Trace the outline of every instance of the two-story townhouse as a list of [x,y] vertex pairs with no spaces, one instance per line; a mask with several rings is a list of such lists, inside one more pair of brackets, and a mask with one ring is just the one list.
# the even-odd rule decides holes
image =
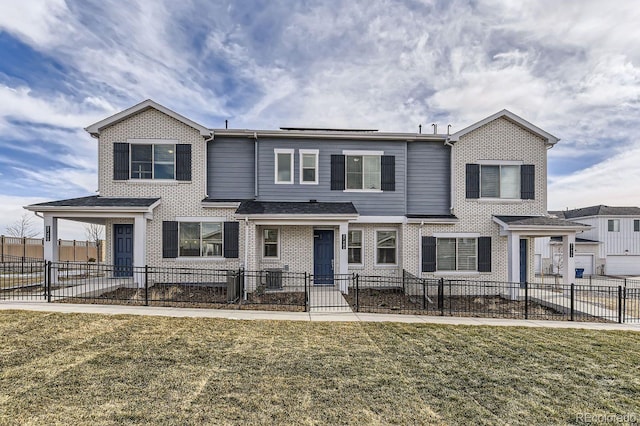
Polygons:
[[107,262],[120,267],[119,273],[128,274],[127,266],[180,266],[255,270],[276,269],[314,274],[314,285],[347,285],[334,279],[337,274],[398,275],[404,270],[421,277],[455,277],[497,281],[524,282],[534,271],[532,237],[557,236],[566,242],[565,278],[571,281],[574,236],[586,226],[546,216],[546,153],[559,139],[508,111],[503,110],[454,134],[387,133],[370,130],[286,128],[270,130],[209,129],[149,100],[90,126],[86,130],[98,139],[99,195],[30,205],[26,209],[43,213],[45,220],[45,258],[56,261],[57,220],[61,218],[106,224]]
[[[562,219],[591,226],[576,240],[576,268],[584,269],[584,274],[615,275],[640,275],[640,207],[622,207],[597,205],[575,209],[550,212],[550,214]],[[563,259],[560,254],[563,247],[562,242],[554,238],[546,238],[537,243],[536,255],[541,258],[541,272],[555,271]]]

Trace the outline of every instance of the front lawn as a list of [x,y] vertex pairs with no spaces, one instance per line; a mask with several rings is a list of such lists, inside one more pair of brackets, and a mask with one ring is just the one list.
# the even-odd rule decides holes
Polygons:
[[640,334],[632,332],[592,331],[565,329],[454,326],[390,323],[318,323],[36,313],[19,311],[1,311],[0,320],[0,424],[122,424],[229,424],[537,424],[578,423],[587,416],[640,415]]

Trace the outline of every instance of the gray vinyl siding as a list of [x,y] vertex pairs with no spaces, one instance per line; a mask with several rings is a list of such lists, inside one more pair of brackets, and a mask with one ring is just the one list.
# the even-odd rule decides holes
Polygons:
[[[405,215],[405,202],[404,198],[405,186],[405,143],[396,141],[368,141],[330,140],[282,139],[259,139],[259,168],[258,201],[307,201],[314,199],[320,202],[353,202],[360,215]],[[395,155],[395,191],[371,192],[345,192],[341,190],[331,190],[331,154],[342,154],[344,150],[384,151],[384,155]],[[319,185],[314,185],[299,184],[299,149],[319,149]],[[275,162],[274,149],[294,149],[294,184],[275,184]]]
[[254,140],[235,138],[225,138],[217,137],[212,141],[208,142],[207,157],[207,194],[209,198],[224,199],[253,199],[255,190],[254,169]]
[[451,149],[440,142],[407,142],[407,160],[408,164],[407,177],[407,214],[414,214],[437,215],[450,214],[450,190],[450,161]]

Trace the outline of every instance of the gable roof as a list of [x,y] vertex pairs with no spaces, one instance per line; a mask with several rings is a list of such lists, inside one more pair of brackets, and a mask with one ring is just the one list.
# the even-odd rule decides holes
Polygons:
[[597,205],[577,209],[555,212],[553,213],[566,219],[595,216],[640,216],[640,207],[618,207],[602,205]]
[[141,112],[151,108],[155,109],[199,131],[202,136],[211,136],[211,132],[208,128],[197,123],[159,104],[152,100],[148,99],[140,103],[109,117],[91,125],[85,128],[85,130],[95,137],[99,135],[101,130],[109,126],[113,125]]
[[547,132],[509,111],[503,108],[503,110],[490,116],[467,127],[451,135],[448,140],[451,142],[457,142],[461,136],[463,136],[490,122],[500,118],[504,118],[513,123],[531,132],[544,139],[545,139],[547,146],[554,146],[560,139]]

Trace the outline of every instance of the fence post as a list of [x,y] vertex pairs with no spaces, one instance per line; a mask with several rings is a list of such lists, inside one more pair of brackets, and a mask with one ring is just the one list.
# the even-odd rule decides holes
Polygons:
[[304,311],[307,312],[308,312],[308,281],[308,274],[306,271],[304,274]]
[[356,312],[359,312],[359,274],[356,274],[355,277],[355,287],[356,291],[355,295],[356,307]]
[[438,309],[440,310],[441,316],[444,316],[444,279],[440,278],[438,282]]
[[422,281],[423,294],[422,303],[422,309],[425,310],[426,308],[426,282],[423,278]]
[[0,237],[0,255],[1,257],[0,262],[4,263],[5,245],[5,236],[3,235],[1,236]]
[[574,310],[575,290],[575,284],[571,282],[570,289],[570,321],[574,321]]
[[148,265],[145,265],[144,287],[145,295],[145,306],[149,306],[148,299]]
[[46,284],[47,302],[51,304],[51,270],[52,270],[51,266],[52,262],[51,261],[47,261],[45,274],[46,278],[45,277]]
[[528,314],[528,283],[526,280],[524,284],[525,298],[525,310],[524,315],[525,313],[525,319],[528,319],[529,315]]
[[623,323],[623,288],[622,286],[618,286],[618,321],[619,323]]

